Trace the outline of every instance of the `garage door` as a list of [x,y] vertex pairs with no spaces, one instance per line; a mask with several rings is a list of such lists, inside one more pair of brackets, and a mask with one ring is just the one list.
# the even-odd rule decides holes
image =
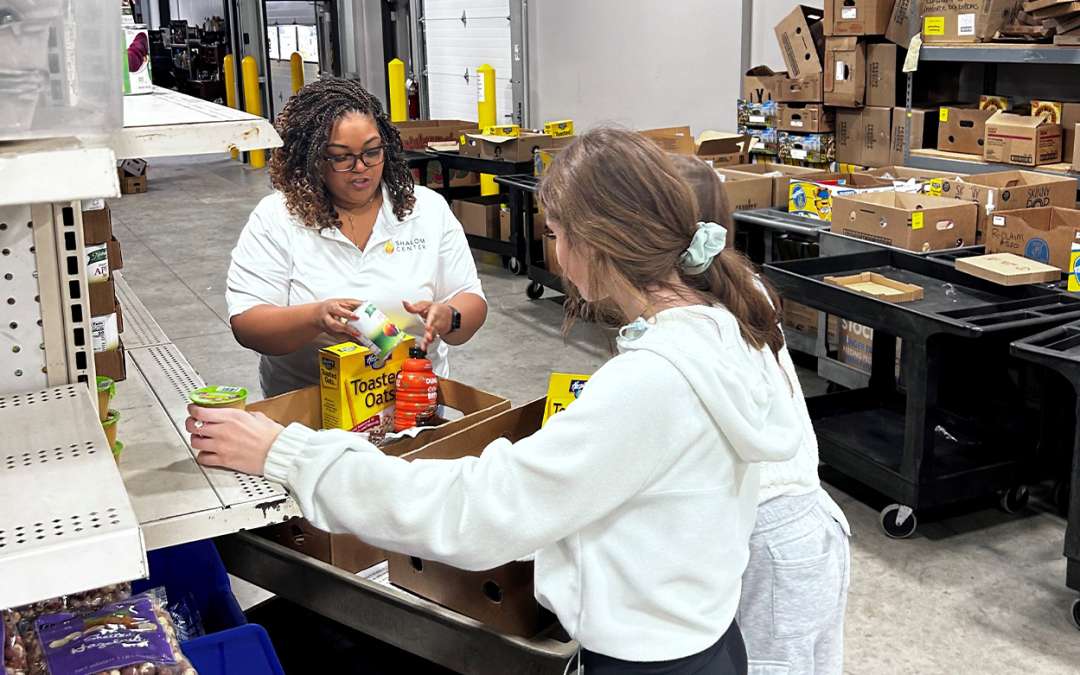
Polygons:
[[427,75],[429,114],[432,119],[477,119],[478,66],[487,63],[496,70],[497,120],[501,123],[510,122],[513,103],[511,61],[511,30],[509,0],[424,0],[422,29]]

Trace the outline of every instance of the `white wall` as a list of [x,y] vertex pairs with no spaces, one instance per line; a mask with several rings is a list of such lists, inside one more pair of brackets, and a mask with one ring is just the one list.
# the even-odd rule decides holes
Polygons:
[[197,25],[201,26],[206,19],[215,16],[224,17],[224,5],[223,0],[170,0],[170,12],[172,20],[187,20],[190,25]]
[[580,131],[608,121],[636,129],[689,124],[695,133],[705,129],[734,130],[737,98],[740,88],[741,0],[680,0],[671,3],[658,0],[541,0],[529,3],[529,31],[531,124],[538,126],[549,120],[572,118]]
[[751,54],[750,66],[767,65],[777,71],[785,70],[782,54],[775,36],[774,27],[779,22],[798,5],[802,4],[820,9],[823,8],[823,0],[761,0],[753,3]]

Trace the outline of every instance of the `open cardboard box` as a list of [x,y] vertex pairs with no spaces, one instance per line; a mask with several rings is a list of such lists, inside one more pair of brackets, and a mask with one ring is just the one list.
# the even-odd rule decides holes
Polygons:
[[[500,631],[527,637],[535,635],[551,621],[550,615],[543,611],[535,599],[532,562],[512,562],[489,571],[472,572],[406,555],[391,552],[388,556],[390,582],[395,585],[480,621]],[[521,407],[508,410],[404,456],[405,460],[430,459],[449,460],[479,455],[487,445],[501,437],[516,442],[538,431],[542,421],[546,401],[542,398]]]
[[997,211],[1054,206],[1072,209],[1076,206],[1077,179],[1021,170],[1014,170],[973,175],[957,180],[944,181],[940,195],[963,200],[974,201],[979,203],[976,244],[984,243],[992,214]]
[[774,30],[786,67],[792,78],[798,79],[807,75],[821,73],[823,69],[824,36],[823,25],[824,14],[822,10],[799,4],[775,26]]
[[833,202],[832,232],[909,250],[922,252],[952,248],[969,245],[974,241],[976,232],[977,206],[973,203],[923,194],[889,191],[836,197]]
[[482,159],[500,160],[518,163],[533,160],[534,151],[552,146],[552,137],[545,134],[540,134],[523,132],[518,136],[500,136],[477,134],[465,134],[460,148],[461,155],[478,157]]
[[737,172],[770,177],[773,181],[772,201],[771,206],[784,209],[787,205],[789,185],[791,177],[806,177],[815,176],[823,172],[813,168],[764,162],[755,164],[744,164],[728,167],[725,173]]
[[789,181],[788,196],[788,213],[818,220],[831,221],[833,217],[833,199],[839,195],[852,195],[870,191],[883,191],[895,189],[892,182],[864,174],[856,173],[831,173],[823,172],[816,175],[803,177],[794,177]]
[[773,204],[773,178],[727,169],[717,169],[716,173],[721,179],[721,189],[731,212],[720,214],[721,219],[720,224],[730,228],[733,224],[732,215],[733,211],[766,208]]
[[988,253],[1012,253],[1053,266],[1070,273],[1069,263],[1072,244],[1080,233],[1080,210],[1056,207],[1041,207],[997,212],[991,215],[991,224],[987,231],[986,247]]
[[866,36],[885,34],[894,8],[894,0],[824,0],[825,33],[830,36],[843,35]]

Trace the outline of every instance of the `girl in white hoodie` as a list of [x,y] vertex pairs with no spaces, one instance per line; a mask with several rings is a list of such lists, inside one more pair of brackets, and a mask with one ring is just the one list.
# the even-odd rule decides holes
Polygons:
[[[841,509],[821,486],[818,474],[818,446],[795,369],[786,347],[779,352],[780,362],[797,392],[797,403],[804,426],[803,440],[796,455],[787,461],[763,463],[760,467],[761,487],[756,524],[750,542],[750,557],[744,579],[738,619],[746,644],[750,674],[840,675],[843,671],[843,626],[850,575],[849,525]],[[699,217],[732,227],[731,211],[719,176],[713,168],[692,156],[677,156],[672,159],[695,193]]]
[[565,274],[585,303],[603,301],[626,322],[618,341],[619,354],[597,371],[576,402],[534,435],[519,442],[495,441],[478,456],[452,461],[406,461],[386,455],[356,435],[340,431],[315,431],[296,424],[283,428],[265,417],[240,411],[191,408],[187,426],[202,463],[264,475],[289,487],[312,524],[329,531],[354,533],[375,546],[474,570],[488,569],[535,553],[535,594],[580,644],[588,675],[612,673],[746,673],[746,653],[735,619],[758,501],[759,462],[789,460],[803,443],[806,427],[802,401],[778,358],[784,344],[774,307],[758,289],[752,270],[736,255],[722,255],[725,229],[696,219],[694,196],[665,153],[650,141],[632,132],[602,129],[585,134],[559,154],[539,191]]

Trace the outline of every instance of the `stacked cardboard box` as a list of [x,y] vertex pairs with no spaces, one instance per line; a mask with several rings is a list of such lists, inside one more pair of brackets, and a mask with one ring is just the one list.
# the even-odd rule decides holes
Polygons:
[[120,245],[113,233],[110,210],[105,200],[89,200],[83,203],[82,215],[87,274],[89,284],[88,295],[91,318],[91,333],[96,373],[120,382],[126,378],[125,358],[121,336],[123,329],[123,314],[115,292],[115,272],[123,268],[123,263]]

